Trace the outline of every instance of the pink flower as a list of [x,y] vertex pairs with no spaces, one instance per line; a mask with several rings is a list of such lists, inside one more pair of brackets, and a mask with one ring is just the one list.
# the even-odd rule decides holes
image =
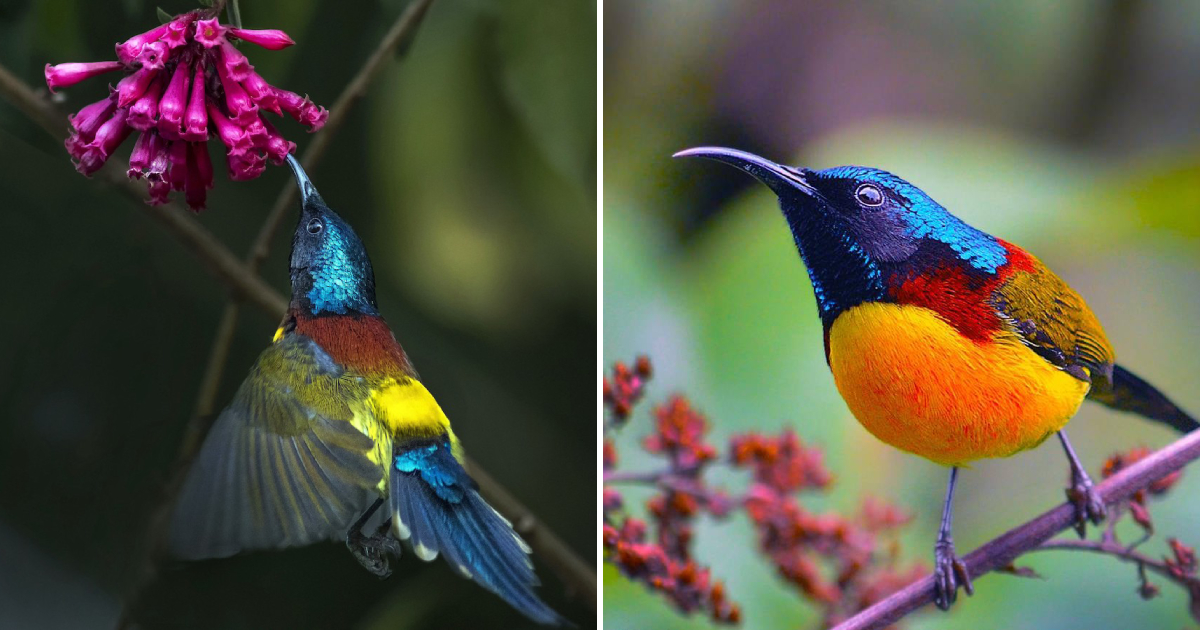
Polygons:
[[131,179],[141,179],[145,171],[149,168],[151,157],[154,154],[155,144],[158,140],[158,136],[155,130],[151,130],[139,134],[129,161],[129,168],[126,175]]
[[287,34],[280,30],[271,29],[265,30],[256,30],[233,28],[229,28],[227,34],[271,50],[280,50],[295,44],[295,43]]
[[155,144],[150,163],[146,173],[146,177],[151,205],[160,205],[167,202],[171,188],[170,183],[167,179],[167,174],[171,167],[170,148],[171,142],[159,142]]
[[144,46],[148,43],[158,40],[168,32],[169,27],[169,23],[162,25],[129,39],[122,43],[116,45],[116,51],[119,61],[126,64],[132,64],[140,55]]
[[101,125],[110,118],[117,107],[115,94],[85,107],[76,114],[70,115],[69,119],[78,136],[82,137],[85,142],[90,142]]
[[325,108],[316,106],[307,96],[301,97],[295,93],[278,88],[272,89],[282,109],[300,123],[308,126],[310,133],[319,130],[325,123],[328,117],[328,112]]
[[[77,150],[82,149],[75,167],[82,174],[89,176],[101,168],[110,156],[112,152],[130,133],[131,129],[126,123],[128,109],[117,109],[111,118],[104,122],[96,132],[93,140],[85,145],[77,145]],[[67,142],[71,143],[70,137]]]
[[214,17],[210,19],[198,20],[195,27],[195,41],[200,44],[205,48],[213,48],[219,46],[225,39],[224,35],[227,29],[219,24],[218,19]]
[[118,95],[118,106],[123,108],[131,104],[146,91],[149,85],[158,74],[157,70],[147,68],[143,68],[127,76],[119,82],[116,88]]
[[156,70],[163,68],[170,55],[170,49],[167,44],[161,41],[154,41],[144,46],[139,56],[139,60],[144,68]]
[[188,143],[183,141],[176,141],[171,143],[168,153],[170,164],[167,175],[172,190],[181,192],[184,191],[187,173],[187,162],[190,152],[188,148]]
[[253,148],[245,128],[237,125],[223,114],[214,104],[208,103],[208,110],[209,117],[216,127],[218,136],[228,149],[229,156],[242,154]]
[[184,128],[181,135],[183,139],[190,141],[206,141],[208,137],[207,129],[208,125],[208,119],[206,111],[204,84],[204,67],[197,64],[193,86],[200,86],[192,89],[184,120]]
[[224,65],[218,65],[217,72],[225,92],[225,105],[230,117],[242,126],[246,126],[258,119],[258,107],[250,98],[242,87],[232,76],[228,67]]
[[189,153],[187,165],[187,173],[185,185],[185,195],[188,205],[196,211],[203,210],[206,198],[206,191],[212,188],[213,182],[213,171],[206,143],[189,143]]
[[155,80],[129,109],[128,124],[133,128],[144,131],[155,126],[163,83],[162,80]]
[[228,77],[237,82],[245,81],[252,69],[247,58],[230,43],[226,40],[221,42],[220,50],[221,61]]
[[167,31],[162,37],[161,41],[165,43],[171,50],[188,44],[188,30],[195,17],[191,12],[171,21],[167,25]]
[[105,73],[123,69],[125,64],[115,61],[106,62],[74,63],[65,63],[56,65],[46,64],[44,71],[47,84],[52,93],[58,88],[68,87],[86,79]]
[[274,126],[264,120],[263,124],[267,132],[266,142],[262,145],[265,150],[268,157],[273,164],[282,165],[285,160],[287,155],[296,150],[296,143],[287,140],[276,130]]
[[243,181],[256,178],[265,170],[265,160],[259,153],[247,152],[235,155],[231,153],[228,157],[228,166],[230,179],[236,181]]
[[255,72],[245,54],[232,45],[227,36],[277,51],[295,43],[279,30],[227,29],[209,8],[186,13],[116,45],[117,61],[45,65],[45,78],[51,91],[106,72],[122,70],[126,73],[107,98],[85,106],[69,118],[72,130],[64,146],[79,172],[90,175],[100,168],[133,130],[139,130],[126,173],[129,178],[146,180],[151,204],[166,203],[172,191],[182,192],[188,205],[197,211],[205,206],[206,192],[213,186],[213,168],[206,143],[213,134],[224,144],[229,176],[234,180],[252,179],[262,174],[268,161],[279,165],[297,147],[262,117],[269,111],[279,116],[284,112],[314,132],[325,124],[329,111],[293,92],[276,88]]
[[277,115],[281,115],[281,110],[271,85],[264,80],[260,75],[251,70],[248,74],[247,78],[241,81],[241,85],[249,96],[260,108],[271,111]]
[[[175,69],[170,82],[159,104],[159,116],[158,127],[160,132],[169,139],[176,139],[181,131],[182,119],[187,103],[189,84],[189,68],[180,62]],[[203,98],[203,85],[200,89],[201,98]]]

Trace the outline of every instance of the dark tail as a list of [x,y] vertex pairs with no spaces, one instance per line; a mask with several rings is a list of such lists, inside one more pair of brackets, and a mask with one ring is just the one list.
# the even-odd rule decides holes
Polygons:
[[1200,427],[1200,423],[1179,408],[1162,393],[1139,377],[1116,364],[1113,371],[1113,387],[1106,391],[1092,390],[1087,397],[1114,409],[1134,413],[1168,425],[1185,434]]
[[479,496],[474,482],[453,456],[448,441],[429,445],[397,449],[390,493],[394,524],[401,537],[409,540],[420,559],[431,560],[440,554],[462,573],[502,598],[515,608],[536,622],[549,625],[564,625],[564,620],[537,597],[533,589],[539,584],[529,558],[529,548],[514,531],[509,523]]

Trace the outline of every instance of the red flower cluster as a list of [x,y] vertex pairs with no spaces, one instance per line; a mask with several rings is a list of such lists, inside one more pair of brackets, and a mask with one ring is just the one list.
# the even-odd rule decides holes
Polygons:
[[714,621],[720,623],[737,624],[741,617],[740,607],[727,599],[724,584],[712,580],[710,569],[700,566],[694,561],[670,556],[661,545],[646,543],[646,524],[637,518],[627,518],[621,525],[605,524],[603,528],[603,545],[609,560],[618,566],[627,578],[642,582],[668,598],[681,612],[690,613],[706,609]]
[[687,399],[679,395],[671,397],[667,404],[655,409],[656,431],[645,438],[644,443],[646,450],[652,453],[665,455],[676,472],[693,471],[717,458],[717,449],[704,441],[707,430],[707,423],[704,417],[694,410]]
[[923,575],[926,570],[918,564],[901,573],[894,570],[898,550],[893,537],[890,553],[881,555],[877,549],[880,535],[890,535],[911,519],[894,506],[872,499],[867,500],[858,516],[848,517],[834,513],[812,514],[796,500],[795,493],[806,490],[825,490],[832,484],[833,474],[824,466],[822,451],[804,446],[794,432],[787,430],[777,437],[748,434],[731,438],[731,458],[734,465],[751,469],[755,476],[744,501],[745,509],[756,527],[760,550],[772,561],[780,575],[808,598],[824,605],[826,625],[833,625]]
[[[606,556],[626,577],[643,583],[662,595],[683,613],[705,611],[718,623],[739,623],[741,608],[728,599],[724,585],[712,579],[710,570],[693,558],[694,521],[702,515],[722,519],[743,508],[756,526],[759,550],[806,599],[822,608],[825,623],[835,622],[869,605],[924,574],[920,566],[900,573],[894,569],[899,549],[892,535],[889,546],[880,543],[910,519],[892,506],[869,500],[859,515],[811,514],[795,498],[799,491],[828,489],[833,480],[819,449],[805,446],[792,430],[774,436],[747,434],[730,439],[728,460],[720,460],[718,449],[708,442],[708,422],[685,397],[677,395],[653,410],[655,431],[642,441],[646,451],[666,457],[666,470],[654,474],[632,474],[617,470],[617,450],[608,435],[604,444],[603,543]],[[617,363],[612,380],[604,380],[604,400],[613,416],[628,420],[635,402],[642,397],[650,363],[640,358],[637,372]],[[648,500],[645,509],[654,528],[653,542],[648,542],[648,522],[624,513],[624,498],[613,485],[624,482],[648,483],[659,491]],[[744,494],[733,496],[708,484],[703,475],[713,465],[723,464],[750,470],[753,476]]]
[[650,378],[652,370],[649,358],[640,355],[635,362],[635,366],[632,370],[622,362],[616,363],[612,379],[604,378],[602,385],[602,391],[603,401],[613,417],[618,421],[622,421],[627,418],[633,406],[643,395],[645,381]]
[[106,98],[85,107],[71,117],[71,134],[64,144],[79,172],[91,176],[112,156],[114,150],[135,130],[140,132],[132,152],[127,173],[131,179],[146,178],[151,204],[165,203],[171,191],[183,192],[188,205],[195,210],[203,209],[208,189],[213,186],[213,173],[206,143],[212,129],[225,146],[229,176],[233,181],[257,178],[265,169],[266,159],[280,165],[295,146],[260,115],[260,109],[280,115],[285,112],[314,132],[324,125],[329,112],[295,93],[272,86],[256,72],[233,42],[245,41],[276,51],[294,43],[283,31],[228,28],[203,12],[194,10],[115,46],[118,61],[45,65],[45,79],[51,91],[105,73],[121,70],[127,72]]
[[823,453],[815,448],[806,448],[792,430],[785,430],[779,437],[773,438],[751,433],[731,438],[731,458],[735,465],[753,468],[755,481],[782,493],[808,489],[824,489],[832,483],[833,477],[823,464]]

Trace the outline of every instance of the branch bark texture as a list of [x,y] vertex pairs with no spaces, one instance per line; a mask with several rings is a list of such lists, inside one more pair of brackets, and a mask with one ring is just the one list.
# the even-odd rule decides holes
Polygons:
[[[1064,503],[990,541],[963,558],[969,573],[973,580],[1010,564],[1020,555],[1039,548],[1054,536],[1071,527],[1074,513],[1071,505]],[[1105,505],[1111,506],[1128,498],[1157,480],[1181,468],[1200,457],[1200,431],[1195,431],[1121,471],[1096,486]],[[926,577],[904,588],[838,625],[832,630],[870,630],[884,628],[895,623],[912,612],[932,602],[934,595],[932,577]]]

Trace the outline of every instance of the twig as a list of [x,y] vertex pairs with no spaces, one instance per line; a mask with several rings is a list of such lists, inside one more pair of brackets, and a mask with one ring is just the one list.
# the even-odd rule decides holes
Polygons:
[[[251,272],[221,242],[180,206],[174,202],[153,207],[144,203],[145,191],[143,186],[129,179],[116,163],[110,161],[100,172],[101,178],[137,202],[137,207],[161,224],[179,240],[222,282],[236,294],[273,316],[281,317],[286,308],[287,301],[256,274]],[[67,122],[51,103],[0,64],[0,95],[19,109],[57,140],[64,140],[67,135]]]
[[[1070,504],[1063,504],[996,538],[967,555],[963,560],[972,579],[1009,565],[1021,554],[1036,549],[1047,541],[1073,524],[1074,510]],[[1200,431],[1195,431],[1124,469],[1098,485],[1097,489],[1106,505],[1112,505],[1126,499],[1138,491],[1200,457]],[[934,594],[932,577],[926,577],[900,590],[838,625],[832,630],[865,630],[883,628],[895,623],[908,614],[933,601]]]
[[[143,189],[110,164],[102,172],[106,181],[137,201],[137,207],[158,221],[236,295],[273,318],[282,318],[286,311],[287,300],[264,281],[179,205],[174,203],[149,207],[143,201]],[[472,472],[479,484],[481,494],[512,522],[521,524],[521,530],[538,558],[546,563],[571,592],[581,595],[595,609],[596,575],[590,567],[502,486],[476,465],[471,464]],[[0,65],[0,94],[53,137],[60,140],[66,137],[66,119],[43,97]],[[370,81],[352,82],[348,99],[357,100]],[[368,62],[378,65],[387,56],[373,56]],[[431,0],[419,0],[413,5],[427,7]],[[310,146],[310,150],[321,140],[319,135]]]
[[1172,572],[1165,562],[1152,558],[1129,547],[1110,542],[1085,540],[1058,539],[1047,541],[1030,551],[1057,550],[1071,550],[1084,551],[1112,556],[1123,561],[1132,563],[1156,573],[1186,588],[1193,584],[1200,585],[1200,581],[1195,578],[1181,577]]

